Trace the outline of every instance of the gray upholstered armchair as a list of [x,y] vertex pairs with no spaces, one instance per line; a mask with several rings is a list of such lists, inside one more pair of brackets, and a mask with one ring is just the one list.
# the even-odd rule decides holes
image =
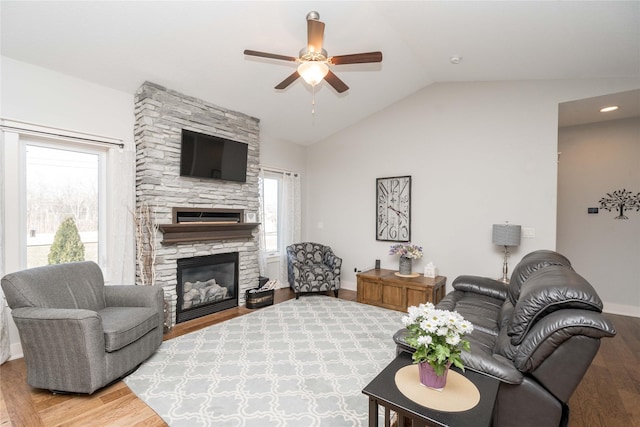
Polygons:
[[155,352],[162,342],[163,328],[163,291],[160,287],[140,286],[105,286],[102,272],[96,263],[88,261],[33,268],[9,274],[2,279],[1,284],[19,333],[27,369],[27,383],[33,387],[65,392],[90,393],[128,374]]
[[340,272],[342,260],[333,253],[332,249],[328,246],[310,242],[304,242],[291,245],[286,248],[287,252],[288,268],[288,281],[290,286],[296,294],[296,299],[299,298],[300,293],[311,292],[315,292],[334,291],[336,298],[340,287]]

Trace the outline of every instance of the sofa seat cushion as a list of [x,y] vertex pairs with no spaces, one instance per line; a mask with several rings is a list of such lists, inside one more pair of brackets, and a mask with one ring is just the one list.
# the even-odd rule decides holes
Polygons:
[[150,331],[159,326],[159,320],[157,310],[147,307],[108,307],[98,312],[102,320],[105,342],[105,350],[108,352],[116,351],[132,343],[142,337]]

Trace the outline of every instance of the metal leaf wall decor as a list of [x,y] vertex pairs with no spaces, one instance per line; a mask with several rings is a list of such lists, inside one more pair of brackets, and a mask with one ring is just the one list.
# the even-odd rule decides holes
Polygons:
[[619,214],[615,219],[628,219],[624,212],[633,210],[640,211],[640,192],[636,194],[623,188],[622,190],[617,190],[611,193],[606,193],[606,197],[601,198],[599,202],[600,204],[600,208],[604,209],[610,212],[613,210],[617,210]]

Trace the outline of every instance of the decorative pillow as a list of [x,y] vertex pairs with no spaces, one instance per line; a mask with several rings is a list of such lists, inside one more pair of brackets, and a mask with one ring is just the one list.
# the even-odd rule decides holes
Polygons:
[[556,265],[550,265],[531,274],[521,292],[520,297],[514,309],[508,329],[508,334],[513,345],[519,345],[533,325],[549,313],[562,309],[581,309],[601,312],[603,304],[593,287],[581,276],[571,269]]

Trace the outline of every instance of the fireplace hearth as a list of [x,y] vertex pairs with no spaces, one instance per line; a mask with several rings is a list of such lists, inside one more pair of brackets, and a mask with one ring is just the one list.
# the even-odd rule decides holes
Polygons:
[[239,259],[238,252],[225,253],[179,259],[177,261],[177,295],[176,322],[179,323],[238,306],[239,286]]

